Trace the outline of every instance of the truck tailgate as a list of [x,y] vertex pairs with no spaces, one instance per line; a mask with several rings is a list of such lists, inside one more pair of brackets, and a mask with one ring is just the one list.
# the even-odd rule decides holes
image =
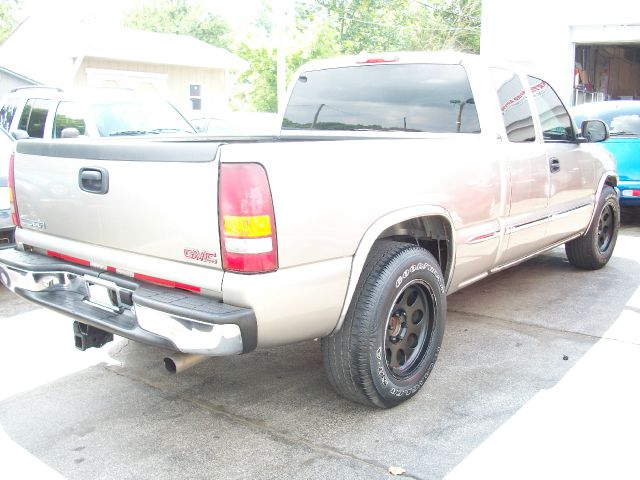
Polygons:
[[[15,161],[16,198],[22,227],[58,237],[133,253],[221,269],[217,206],[218,163],[216,159],[219,143],[123,140],[80,141],[76,140],[54,142],[19,141]],[[127,265],[115,265],[123,269]]]

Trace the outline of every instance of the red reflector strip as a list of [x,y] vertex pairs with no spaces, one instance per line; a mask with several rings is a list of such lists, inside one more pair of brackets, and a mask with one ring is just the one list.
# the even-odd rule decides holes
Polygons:
[[81,265],[86,266],[90,266],[90,262],[85,260],[70,256],[62,254],[57,252],[51,251],[47,251],[47,255],[51,257],[58,258],[64,260]]
[[[201,288],[199,287],[163,279],[151,276],[135,273],[133,278],[162,286],[196,292],[201,292]],[[64,260],[84,266],[91,266],[89,261],[66,255],[53,251],[47,251],[48,256]],[[110,272],[116,273],[116,267],[107,266],[107,270]]]
[[474,236],[465,243],[469,244],[475,243],[490,239],[496,236],[500,232],[493,232],[485,234]]
[[144,281],[158,285],[163,286],[185,290],[195,292],[199,292],[202,290],[198,287],[194,286],[172,281],[159,278],[136,273],[134,273],[134,278],[139,280]]

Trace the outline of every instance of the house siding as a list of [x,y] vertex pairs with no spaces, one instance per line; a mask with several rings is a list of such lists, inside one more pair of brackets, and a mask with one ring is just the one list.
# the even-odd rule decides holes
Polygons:
[[[89,75],[96,70],[101,70],[112,73],[118,85],[123,86],[134,83],[127,78],[131,71],[152,76],[152,80],[145,82],[143,90],[148,91],[154,78],[158,85],[163,83],[165,88],[154,88],[157,92],[165,97],[188,117],[196,117],[210,114],[215,112],[228,110],[228,99],[226,94],[225,71],[221,69],[214,69],[129,62],[92,57],[87,57],[82,62],[73,80],[73,86],[80,88],[89,86]],[[190,100],[189,89],[190,84],[201,84],[201,111],[194,111]],[[113,82],[108,82],[107,86],[115,86]],[[120,76],[117,72],[122,72]]]
[[30,82],[21,78],[15,76],[11,74],[4,71],[0,71],[0,98],[9,93],[12,89],[22,87],[31,86],[37,84],[34,82]]

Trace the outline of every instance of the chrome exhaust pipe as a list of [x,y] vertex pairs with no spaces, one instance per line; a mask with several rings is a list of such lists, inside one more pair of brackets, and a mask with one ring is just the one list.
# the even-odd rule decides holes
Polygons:
[[176,374],[184,371],[212,357],[205,355],[193,354],[175,353],[164,358],[164,365],[168,372]]

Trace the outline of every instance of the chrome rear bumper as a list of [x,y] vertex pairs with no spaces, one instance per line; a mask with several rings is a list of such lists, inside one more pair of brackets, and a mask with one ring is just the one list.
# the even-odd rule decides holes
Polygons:
[[72,317],[81,322],[135,341],[171,349],[179,352],[217,356],[246,353],[257,346],[257,326],[254,312],[250,309],[228,305],[214,299],[175,289],[149,284],[120,275],[29,252],[11,250],[0,251],[0,281],[9,289],[23,298]]

